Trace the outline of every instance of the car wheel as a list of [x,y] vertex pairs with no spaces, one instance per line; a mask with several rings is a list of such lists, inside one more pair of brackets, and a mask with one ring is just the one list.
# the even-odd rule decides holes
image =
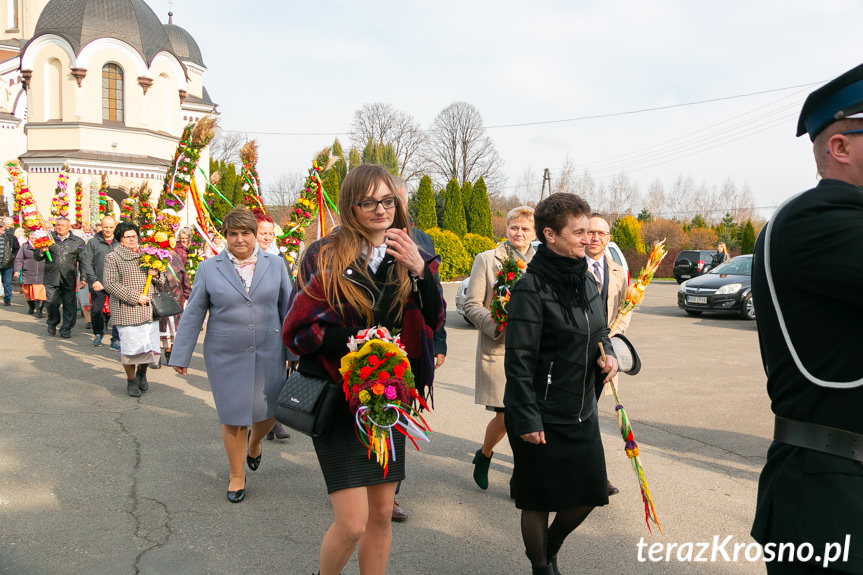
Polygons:
[[691,316],[698,317],[702,315],[702,311],[685,310],[686,313]]
[[740,314],[743,319],[750,320],[754,320],[756,316],[755,311],[752,295],[750,292],[744,299],[741,303],[741,307]]

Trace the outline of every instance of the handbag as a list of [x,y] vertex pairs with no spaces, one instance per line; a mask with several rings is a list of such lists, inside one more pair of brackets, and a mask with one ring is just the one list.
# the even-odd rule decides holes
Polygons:
[[163,291],[156,290],[153,294],[151,303],[153,311],[153,319],[156,320],[177,315],[181,313],[182,309],[170,293]]
[[305,375],[296,370],[287,377],[283,388],[277,400],[275,418],[281,423],[297,431],[313,438],[320,437],[327,432],[334,410],[338,408],[341,392],[337,385],[329,380]]

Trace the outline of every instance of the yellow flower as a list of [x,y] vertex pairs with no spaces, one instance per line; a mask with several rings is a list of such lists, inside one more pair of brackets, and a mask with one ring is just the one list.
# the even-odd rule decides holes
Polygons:
[[157,243],[165,242],[168,238],[166,233],[161,231],[160,231],[155,234],[154,239]]
[[633,306],[637,305],[643,300],[644,294],[643,290],[639,290],[637,284],[628,287],[625,293],[625,299],[630,302]]
[[371,394],[366,390],[363,390],[359,392],[358,396],[359,400],[363,403],[367,403],[371,398]]

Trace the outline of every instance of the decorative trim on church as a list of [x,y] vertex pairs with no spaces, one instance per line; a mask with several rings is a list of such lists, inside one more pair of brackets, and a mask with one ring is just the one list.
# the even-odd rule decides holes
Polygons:
[[33,70],[22,70],[21,73],[22,82],[26,91],[29,87],[29,84],[33,74]]
[[87,71],[85,68],[79,68],[71,68],[71,75],[76,78],[79,89],[81,86],[82,80],[86,77]]
[[139,85],[143,88],[143,94],[146,95],[149,88],[153,85],[154,81],[153,79],[145,76],[139,76],[138,81]]
[[179,96],[181,101],[181,105],[184,102],[188,94],[189,93],[185,90],[181,89],[179,91]]

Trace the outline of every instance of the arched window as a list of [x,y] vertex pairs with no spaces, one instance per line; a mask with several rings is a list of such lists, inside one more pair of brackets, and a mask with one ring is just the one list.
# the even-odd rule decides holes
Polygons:
[[124,122],[124,94],[123,71],[117,64],[106,64],[102,70],[102,99],[103,121],[111,121]]

